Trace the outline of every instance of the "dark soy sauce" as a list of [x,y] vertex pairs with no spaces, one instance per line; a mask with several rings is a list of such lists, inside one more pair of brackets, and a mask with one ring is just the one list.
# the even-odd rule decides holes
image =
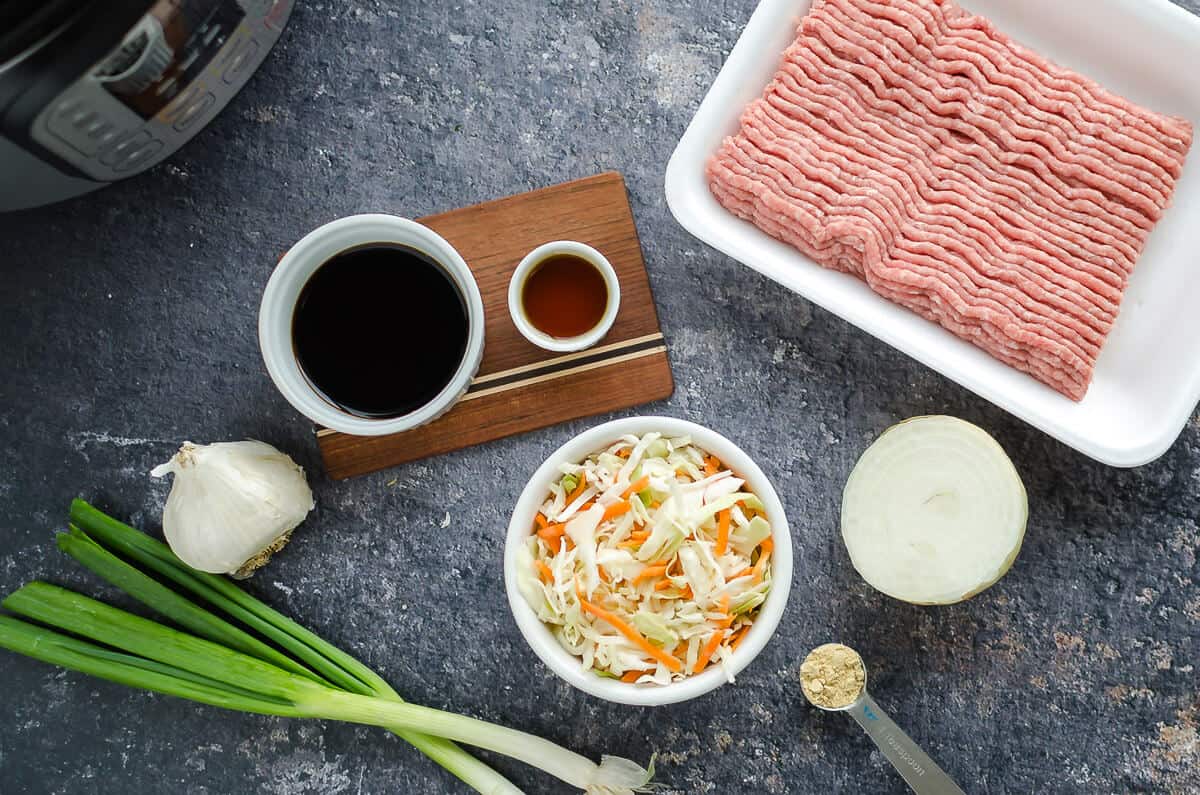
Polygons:
[[466,351],[469,325],[464,300],[446,272],[430,257],[410,248],[386,244],[372,244],[339,253],[321,265],[303,287],[292,317],[293,348],[302,370],[313,387],[337,408],[360,417],[381,418],[402,416],[430,402],[451,381]]

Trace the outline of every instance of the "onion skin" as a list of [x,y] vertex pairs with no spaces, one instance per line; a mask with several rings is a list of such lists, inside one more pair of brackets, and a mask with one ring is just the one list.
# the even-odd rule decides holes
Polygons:
[[[961,419],[938,415],[924,415],[905,420],[890,427],[863,453],[847,481],[842,503],[842,534],[855,569],[872,587],[893,598],[919,605],[944,605],[962,602],[991,587],[1010,570],[1022,546],[1028,519],[1028,496],[1019,475],[1001,446],[984,430]],[[1015,527],[1015,535],[1010,552],[978,584],[961,593],[934,599],[916,598],[910,593],[899,593],[882,586],[864,571],[863,561],[856,560],[855,551],[856,544],[861,550],[866,539],[853,537],[848,528],[853,526],[856,518],[861,525],[863,511],[854,500],[861,499],[859,478],[864,470],[880,469],[873,457],[881,455],[879,451],[894,452],[896,448],[895,439],[888,439],[889,435],[923,423],[930,424],[931,432],[945,432],[947,428],[971,442],[962,447],[976,446],[980,457],[999,469],[1005,484],[1013,488],[1008,499],[1019,504],[1009,528]],[[1009,543],[1007,536],[1000,542]]]

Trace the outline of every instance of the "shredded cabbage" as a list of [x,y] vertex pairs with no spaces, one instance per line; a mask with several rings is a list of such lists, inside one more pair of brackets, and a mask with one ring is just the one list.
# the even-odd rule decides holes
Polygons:
[[710,661],[724,667],[734,647],[748,631],[771,586],[771,527],[762,502],[713,456],[693,444],[690,438],[648,433],[642,436],[627,435],[578,464],[565,464],[548,489],[532,533],[518,558],[518,590],[566,650],[579,658],[584,670],[629,682],[664,685],[702,671]]

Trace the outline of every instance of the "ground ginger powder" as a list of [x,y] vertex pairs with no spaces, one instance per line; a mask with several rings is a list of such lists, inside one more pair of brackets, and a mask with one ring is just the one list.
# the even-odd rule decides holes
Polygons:
[[816,648],[804,660],[800,669],[801,684],[806,698],[816,706],[829,709],[839,709],[850,705],[858,698],[865,686],[865,667],[861,658],[852,648],[831,642]]

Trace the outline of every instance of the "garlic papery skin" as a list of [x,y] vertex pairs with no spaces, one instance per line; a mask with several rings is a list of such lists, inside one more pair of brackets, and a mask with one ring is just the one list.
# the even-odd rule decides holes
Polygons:
[[173,473],[174,481],[163,512],[163,530],[170,548],[185,563],[198,571],[246,576],[267,562],[271,554],[285,545],[291,532],[316,505],[302,468],[287,455],[266,443],[249,440],[201,445],[185,442],[171,460],[150,471],[154,478]]

